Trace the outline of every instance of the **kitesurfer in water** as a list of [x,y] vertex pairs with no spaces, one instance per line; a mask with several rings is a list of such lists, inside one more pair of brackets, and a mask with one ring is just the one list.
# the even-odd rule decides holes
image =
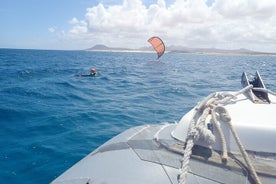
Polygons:
[[81,74],[78,76],[83,77],[94,77],[99,76],[99,74],[96,70],[95,68],[91,68],[90,70],[90,74],[86,75]]
[[90,71],[90,76],[95,77],[99,76],[100,75],[99,72],[97,72],[95,68],[91,68]]
[[96,76],[97,74],[97,72],[95,68],[91,68],[90,71],[90,75],[92,76]]

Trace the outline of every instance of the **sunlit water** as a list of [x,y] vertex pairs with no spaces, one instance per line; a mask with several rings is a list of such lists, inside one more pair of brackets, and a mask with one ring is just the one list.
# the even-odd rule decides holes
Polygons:
[[[126,53],[71,51],[15,50],[11,49],[0,49],[0,144],[1,148],[0,157],[0,183],[48,183],[78,161],[110,138],[131,127],[146,124],[157,124],[167,122],[173,123],[177,121],[201,99],[213,92],[224,90],[237,90],[241,89],[240,78],[243,71],[253,75],[257,69],[263,78],[267,88],[276,91],[276,57],[264,56],[234,56],[212,55],[166,53],[159,62],[155,60],[156,56],[152,53]],[[96,68],[101,75],[98,77],[80,77],[79,74],[88,74],[91,67]]]

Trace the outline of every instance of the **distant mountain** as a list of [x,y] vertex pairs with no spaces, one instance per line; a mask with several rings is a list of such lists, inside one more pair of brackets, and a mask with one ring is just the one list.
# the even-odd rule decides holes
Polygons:
[[184,48],[180,49],[172,49],[171,52],[189,53],[193,53],[212,54],[237,54],[254,55],[276,55],[276,53],[272,53],[260,52],[250,50],[242,48],[238,49],[230,50],[225,49],[207,48]]
[[118,48],[108,47],[102,44],[98,44],[88,49],[85,50],[92,51],[127,51],[129,50],[130,51],[134,49],[122,48]]
[[[210,54],[239,54],[258,55],[275,55],[276,57],[276,53],[271,53],[259,52],[246,49],[243,48],[231,50],[224,49],[210,48],[190,48],[181,46],[177,46],[173,45],[171,46],[167,46],[166,48],[166,52],[179,53],[187,53]],[[151,46],[147,46],[136,49],[122,48],[109,47],[105,45],[101,44],[98,44],[88,49],[85,50],[90,51],[100,51],[119,52],[154,52],[154,50]]]
[[110,48],[106,46],[101,44],[98,44],[88,49],[85,50],[110,50]]

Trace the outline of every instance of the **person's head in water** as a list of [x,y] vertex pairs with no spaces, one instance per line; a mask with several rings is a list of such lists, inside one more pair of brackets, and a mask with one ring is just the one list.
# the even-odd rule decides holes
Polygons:
[[90,74],[93,75],[97,74],[96,73],[96,69],[92,68],[90,70]]

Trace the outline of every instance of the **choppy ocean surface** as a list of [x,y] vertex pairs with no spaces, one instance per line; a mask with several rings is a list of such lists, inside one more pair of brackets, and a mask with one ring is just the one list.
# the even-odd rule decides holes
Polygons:
[[[0,183],[49,183],[67,169],[110,138],[131,127],[146,124],[155,124],[167,122],[173,123],[177,121],[199,101],[212,92],[226,90],[241,90],[240,78],[243,71],[254,76],[255,70],[259,71],[267,88],[276,92],[276,57],[264,56],[243,56],[166,53],[159,62],[155,61],[156,56],[152,53],[124,53],[102,52],[71,51],[22,50],[12,49],[0,49],[0,150]],[[96,68],[101,75],[98,77],[80,77],[79,74],[88,74],[91,67]]]

